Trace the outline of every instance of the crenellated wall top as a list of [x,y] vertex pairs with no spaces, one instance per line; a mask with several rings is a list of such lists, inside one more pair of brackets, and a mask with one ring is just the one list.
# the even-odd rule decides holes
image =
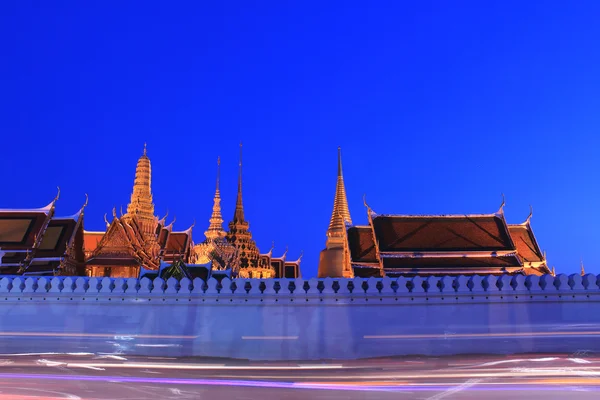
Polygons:
[[139,279],[71,277],[3,277],[0,281],[0,295],[6,300],[19,299],[30,300],[44,298],[59,300],[67,295],[71,301],[91,296],[96,299],[105,299],[138,297],[185,298],[213,298],[246,299],[262,299],[299,298],[327,300],[364,299],[368,301],[371,297],[381,302],[385,299],[397,298],[452,300],[470,299],[531,298],[561,297],[568,298],[578,295],[600,294],[600,274],[575,275],[511,276],[480,276],[392,278],[316,279],[231,279],[225,278],[220,282],[212,278],[206,282],[198,278],[192,281],[186,278],[179,281],[172,277],[165,281],[159,277],[153,280],[146,278]]

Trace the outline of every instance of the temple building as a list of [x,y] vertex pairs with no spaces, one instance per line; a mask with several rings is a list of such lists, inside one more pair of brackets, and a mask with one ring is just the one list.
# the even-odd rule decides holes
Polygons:
[[66,217],[55,217],[55,207],[60,193],[60,189],[55,199],[45,207],[37,209],[0,209],[0,274],[7,275],[46,275],[51,276],[60,274],[75,275],[82,274],[84,267],[84,255],[82,250],[83,240],[83,224],[84,210],[87,204],[87,200],[80,210],[76,214]]
[[523,224],[507,224],[504,214],[504,200],[498,212],[487,214],[453,215],[403,215],[377,214],[366,204],[368,225],[352,225],[346,197],[341,165],[341,154],[338,148],[338,178],[333,211],[327,234],[326,248],[321,253],[318,272],[318,277],[367,277],[431,275],[473,275],[532,274],[537,275],[552,273],[531,229],[531,213]]
[[287,261],[287,249],[284,255],[278,258],[272,256],[273,246],[268,253],[261,254],[255,242],[249,229],[249,223],[245,218],[242,196],[242,147],[240,143],[240,153],[237,194],[234,214],[227,233],[223,228],[223,221],[220,204],[221,200],[219,187],[220,179],[219,169],[220,165],[220,158],[217,162],[217,181],[211,217],[209,221],[209,227],[205,234],[205,241],[194,246],[192,259],[199,264],[210,262],[212,271],[231,269],[231,277],[248,278],[296,278],[301,276],[300,269],[301,255],[296,261]]
[[173,222],[166,226],[166,216],[160,220],[154,214],[154,207],[151,189],[151,164],[144,145],[144,151],[137,164],[132,195],[125,214],[121,212],[119,217],[114,207],[112,221],[108,222],[105,216],[106,232],[84,231],[85,275],[99,277],[138,277],[142,268],[148,270],[158,270],[162,262],[173,263],[178,260],[188,261],[192,251],[192,227],[182,232],[173,232]]
[[144,151],[137,163],[132,193],[126,212],[113,208],[110,223],[105,216],[106,231],[89,231],[84,229],[83,216],[87,201],[78,213],[69,217],[55,217],[54,212],[58,196],[46,207],[39,209],[20,209],[0,210],[0,274],[57,275],[86,275],[92,277],[136,278],[141,276],[158,277],[217,278],[296,278],[301,276],[300,267],[301,256],[295,261],[287,260],[287,248],[282,257],[272,257],[273,247],[267,254],[260,253],[245,218],[242,197],[242,156],[240,144],[240,154],[237,199],[232,221],[227,232],[223,228],[220,188],[220,160],[218,158],[216,188],[212,212],[204,241],[195,245],[192,239],[192,226],[182,232],[173,231],[174,219],[170,224],[166,223],[166,216],[160,220],[155,214],[151,184],[151,163],[144,144]]

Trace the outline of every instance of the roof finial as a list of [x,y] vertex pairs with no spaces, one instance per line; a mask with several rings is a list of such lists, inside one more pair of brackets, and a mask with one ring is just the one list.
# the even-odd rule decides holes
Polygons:
[[529,224],[533,213],[533,210],[531,204],[529,207],[530,207],[530,212],[527,218],[525,223],[528,224]]
[[501,214],[503,213],[503,209],[505,205],[505,197],[503,192],[502,194],[502,202],[497,213],[497,214]]
[[303,250],[301,250],[300,255],[296,262],[299,263],[300,263],[300,262],[302,258],[304,253]]
[[144,149],[143,154],[145,157],[147,154],[147,144],[145,141],[144,145]]
[[120,207],[120,213],[121,217],[123,217],[123,213],[122,204]]
[[104,215],[104,219],[107,229],[110,225],[110,224],[107,219],[107,213],[105,213]]
[[57,186],[57,194],[54,199],[53,202],[54,203],[56,203],[57,199],[58,200],[60,196],[60,187]]
[[556,272],[554,267],[552,267],[551,274],[552,276],[556,276]]
[[116,210],[116,206],[114,206],[112,211],[114,219],[118,219],[117,216]]
[[82,207],[82,209],[86,207],[87,207],[89,198],[87,193],[86,192],[85,197],[86,199]]
[[338,177],[342,177],[343,176],[342,171],[341,151],[341,147],[339,146],[338,146]]
[[581,260],[581,276],[584,276],[585,274],[584,264],[582,258]]

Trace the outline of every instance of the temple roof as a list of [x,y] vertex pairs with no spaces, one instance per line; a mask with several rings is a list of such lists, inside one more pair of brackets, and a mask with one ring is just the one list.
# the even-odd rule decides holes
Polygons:
[[541,262],[544,260],[544,256],[536,240],[529,223],[514,225],[508,225],[509,230],[514,243],[517,249],[518,254],[520,255],[524,262]]
[[84,231],[84,251],[87,252],[93,252],[97,247],[105,233],[105,232]]
[[65,254],[68,243],[73,235],[77,225],[77,220],[70,218],[58,219],[52,218],[49,223],[37,252],[36,258],[61,257]]
[[505,250],[511,250],[515,248],[502,213],[478,215],[417,216],[397,215],[376,215],[373,219],[373,226],[379,245],[380,251],[440,251]]
[[378,263],[376,251],[373,236],[373,232],[370,226],[353,226],[348,229],[347,234],[352,262],[365,263]]
[[386,269],[391,268],[414,269],[447,268],[460,268],[464,269],[475,268],[491,268],[495,270],[504,267],[522,267],[516,254],[508,255],[495,257],[490,255],[477,257],[437,257],[433,258],[429,257],[417,258],[383,258],[383,267]]
[[168,236],[168,238],[165,246],[165,250],[169,252],[182,253],[186,251],[190,244],[190,235],[186,232],[171,232]]
[[40,234],[40,230],[44,227],[45,222],[48,217],[48,212],[38,210],[0,210],[0,247],[4,250],[31,248],[34,244],[35,237]]

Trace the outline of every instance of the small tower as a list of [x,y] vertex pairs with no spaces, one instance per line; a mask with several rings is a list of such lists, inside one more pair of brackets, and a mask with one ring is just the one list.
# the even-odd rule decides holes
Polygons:
[[350,264],[350,260],[346,235],[346,223],[352,224],[347,200],[342,170],[341,152],[341,148],[338,146],[338,165],[336,189],[332,214],[327,232],[326,248],[321,251],[318,269],[318,278],[331,277],[342,277],[346,278],[353,277],[353,273]]
[[221,202],[220,189],[220,156],[217,160],[217,168],[216,189],[214,197],[212,213],[210,220],[209,219],[210,224],[208,229],[205,233],[205,237],[210,240],[218,239],[225,237],[226,233],[223,228],[223,218],[222,218],[220,202]]
[[242,145],[240,142],[240,156],[239,165],[238,188],[236,201],[236,205],[233,218],[229,225],[229,231],[227,234],[227,239],[236,248],[238,261],[233,272],[236,276],[240,269],[253,268],[258,266],[259,258],[259,251],[255,243],[249,230],[249,224],[245,219],[242,197]]
[[151,165],[150,160],[147,155],[147,149],[145,143],[143,154],[139,159],[137,163],[133,189],[130,202],[127,207],[127,212],[123,217],[130,218],[136,218],[139,224],[143,234],[147,238],[151,238],[156,233],[156,225],[158,221],[154,213],[154,208],[153,199],[151,191]]

